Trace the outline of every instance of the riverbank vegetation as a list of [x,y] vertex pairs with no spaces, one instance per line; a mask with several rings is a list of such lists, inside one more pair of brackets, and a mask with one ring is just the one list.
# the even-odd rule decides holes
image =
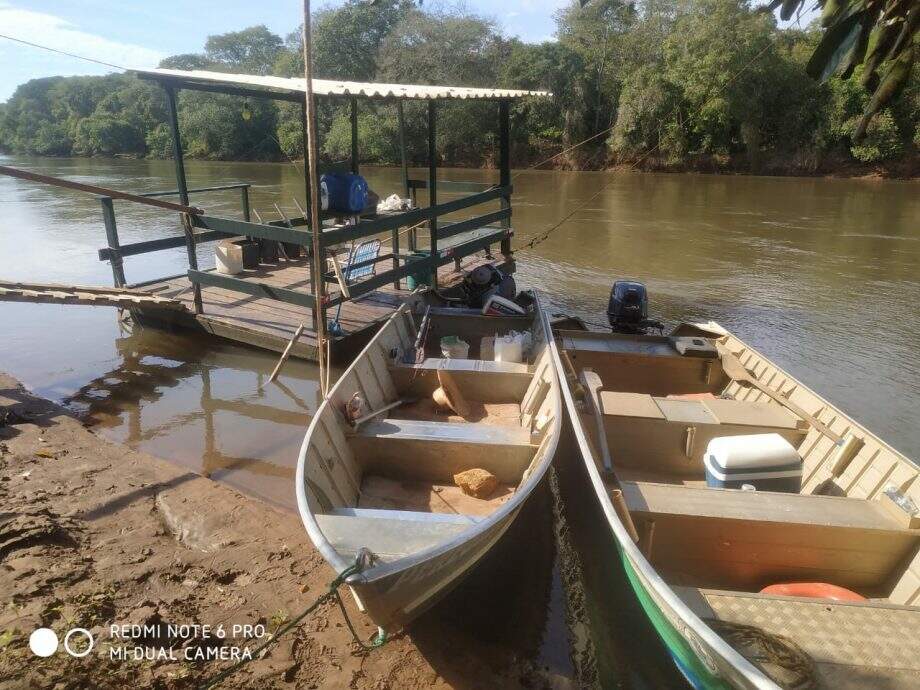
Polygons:
[[[548,165],[587,168],[627,165],[646,168],[726,170],[776,173],[859,172],[880,166],[897,175],[915,175],[920,135],[920,63],[914,64],[906,86],[871,121],[865,137],[856,142],[853,133],[871,96],[859,78],[833,77],[821,84],[806,74],[806,66],[822,36],[818,26],[779,29],[774,15],[743,0],[596,0],[582,9],[577,1],[557,12],[557,40],[531,44],[505,37],[491,19],[460,11],[433,11],[408,0],[348,0],[342,7],[319,9],[313,22],[316,75],[326,78],[409,83],[434,83],[550,90],[552,99],[530,99],[514,106],[515,164],[535,163],[587,139],[588,143],[553,159]],[[24,83],[0,109],[0,150],[51,156],[85,155],[171,156],[163,94],[154,86],[126,73],[99,77],[53,77]],[[190,157],[232,160],[279,160],[302,157],[300,107],[292,104],[199,93],[180,93],[180,125]],[[203,52],[169,57],[162,67],[297,76],[303,74],[299,30],[284,38],[260,26],[208,38]],[[447,165],[490,166],[498,154],[492,103],[445,103],[438,132],[439,152]],[[362,161],[390,165],[399,161],[394,106],[362,103],[358,123]],[[319,109],[322,155],[329,160],[347,157],[351,125],[345,108],[326,104]],[[406,108],[409,156],[414,163],[424,161],[426,140],[424,105],[410,102]]]

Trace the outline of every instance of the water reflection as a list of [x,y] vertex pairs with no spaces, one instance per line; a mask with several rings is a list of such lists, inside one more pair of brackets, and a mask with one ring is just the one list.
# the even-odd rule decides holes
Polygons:
[[321,402],[312,366],[298,361],[287,364],[280,381],[266,385],[271,359],[231,345],[219,346],[189,334],[167,334],[156,330],[125,326],[123,334],[114,340],[118,363],[62,399],[106,436],[123,443],[181,463],[210,478],[225,481],[288,508],[294,508],[293,481],[298,448],[308,421]]

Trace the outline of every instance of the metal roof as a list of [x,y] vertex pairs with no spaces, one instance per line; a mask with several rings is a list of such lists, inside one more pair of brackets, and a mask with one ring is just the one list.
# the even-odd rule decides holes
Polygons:
[[[313,79],[313,91],[316,96],[358,96],[381,99],[390,98],[415,99],[515,99],[530,96],[552,96],[550,92],[487,88],[477,88],[450,86],[368,83],[318,79]],[[265,91],[267,97],[274,93],[288,95],[305,93],[305,79],[226,73],[196,70],[191,71],[164,69],[132,70],[141,75],[149,78],[184,82],[192,88],[196,85],[254,88]]]

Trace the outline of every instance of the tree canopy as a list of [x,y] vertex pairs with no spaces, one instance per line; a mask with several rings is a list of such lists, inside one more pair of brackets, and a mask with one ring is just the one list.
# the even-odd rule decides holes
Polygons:
[[[492,20],[464,11],[433,10],[407,0],[348,0],[341,6],[318,9],[313,20],[315,74],[328,78],[552,90],[554,98],[525,100],[512,106],[514,161],[538,161],[585,141],[554,161],[576,167],[598,167],[619,163],[682,167],[694,166],[796,172],[860,161],[915,160],[919,143],[920,93],[917,65],[908,61],[916,51],[916,13],[903,8],[917,3],[871,0],[823,0],[824,16],[805,28],[780,28],[773,14],[745,0],[595,0],[583,8],[574,0],[556,13],[557,39],[533,45],[504,35]],[[127,74],[105,76],[37,79],[22,85],[0,109],[0,150],[43,155],[118,155],[168,157],[171,151],[163,94],[156,86]],[[200,158],[266,160],[300,157],[302,151],[300,107],[296,104],[182,91],[179,102],[180,125],[188,155]],[[299,30],[281,38],[261,25],[207,38],[203,51],[166,58],[162,67],[297,76],[303,72]],[[441,108],[438,147],[443,164],[490,165],[497,158],[494,103],[448,102]],[[399,162],[395,110],[392,104],[361,102],[358,126],[362,160],[386,165]],[[318,109],[321,155],[336,161],[350,152],[350,124],[346,107],[325,103]],[[423,162],[427,147],[424,106],[410,102],[405,108],[410,161]],[[801,6],[801,0],[786,0],[779,11],[787,17]],[[844,27],[849,27],[845,42],[833,43]]]

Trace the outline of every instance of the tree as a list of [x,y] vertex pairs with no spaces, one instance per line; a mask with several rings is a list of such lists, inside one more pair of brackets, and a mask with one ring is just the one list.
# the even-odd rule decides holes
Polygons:
[[122,153],[145,154],[146,146],[143,131],[126,120],[110,113],[98,112],[80,120],[75,129],[73,145],[73,153],[86,156],[101,155],[112,155]]
[[635,4],[622,0],[598,0],[584,7],[574,2],[557,14],[559,42],[581,55],[588,74],[583,76],[584,81],[582,90],[586,92],[584,123],[586,127],[584,134],[592,134],[611,125],[615,116],[615,107],[619,94],[624,66],[628,60],[625,37],[636,21],[637,16]]
[[[377,71],[377,56],[382,42],[398,23],[413,7],[411,0],[380,0],[372,4],[362,0],[348,0],[343,6],[335,8],[326,8],[319,11],[312,22],[314,66],[317,76],[321,78],[367,81],[374,79]],[[297,54],[301,56],[299,36],[298,31]],[[302,76],[302,57],[299,66]]]
[[268,30],[265,25],[258,25],[235,32],[209,36],[205,45],[205,55],[210,61],[251,74],[265,75],[271,73],[275,62],[284,47],[282,39]]

